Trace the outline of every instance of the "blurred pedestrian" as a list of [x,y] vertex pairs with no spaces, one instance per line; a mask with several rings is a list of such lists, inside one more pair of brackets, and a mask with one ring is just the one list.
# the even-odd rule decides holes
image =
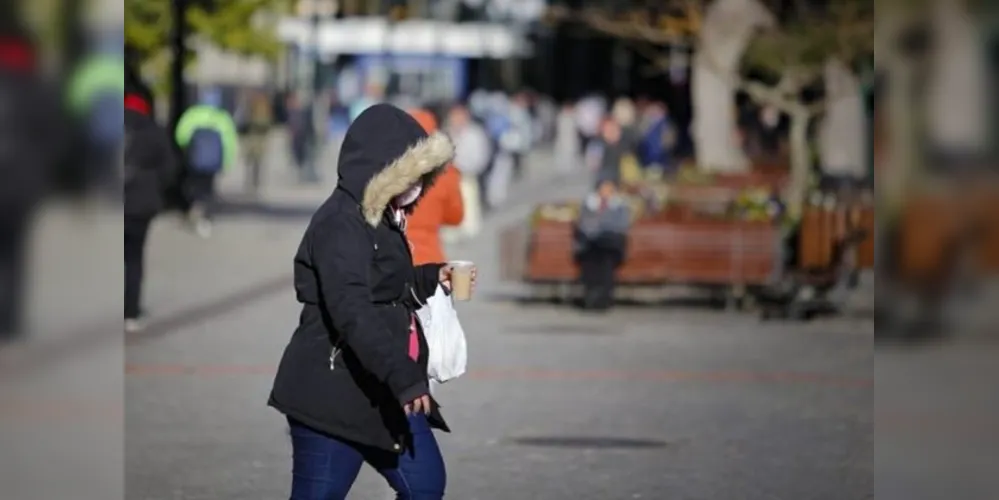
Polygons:
[[595,191],[586,197],[581,205],[579,218],[576,223],[574,234],[574,258],[580,270],[580,280],[583,288],[582,307],[591,310],[608,310],[613,304],[615,280],[615,272],[625,261],[627,234],[630,225],[630,210],[623,196],[619,195],[615,181],[609,178],[601,178]]
[[318,182],[319,178],[316,166],[318,147],[318,139],[314,114],[312,108],[303,102],[299,93],[295,92],[289,94],[286,105],[287,115],[287,124],[293,162],[298,171],[300,181],[306,183],[313,183]]
[[480,187],[484,202],[483,209],[487,212],[500,203],[505,196],[506,188],[512,168],[508,144],[504,140],[512,126],[509,115],[509,106],[505,95],[499,92],[488,95],[484,100],[483,117],[485,128],[490,139],[492,155],[485,172],[480,176]]
[[350,105],[349,110],[351,122],[367,109],[376,104],[383,102],[385,97],[384,88],[376,83],[372,82],[366,85],[366,86],[363,94]]
[[267,152],[268,141],[273,124],[273,116],[270,99],[265,93],[257,91],[251,94],[247,114],[245,131],[243,136],[242,145],[245,153],[247,170],[246,175],[246,190],[255,195],[259,195],[263,179],[264,160]]
[[606,103],[604,99],[596,95],[589,95],[579,100],[575,107],[577,125],[584,154],[592,155],[594,148],[599,141],[601,127],[606,115]]
[[348,129],[339,163],[339,185],[311,219],[295,259],[295,285],[298,300],[303,304],[300,323],[284,353],[268,403],[289,418],[293,458],[292,498],[298,500],[345,499],[365,461],[376,469],[396,492],[398,498],[443,499],[446,480],[444,462],[432,429],[449,430],[430,391],[427,371],[428,345],[414,311],[434,295],[439,284],[449,287],[451,267],[438,262],[414,267],[406,236],[406,216],[453,157],[454,147],[443,133],[428,134],[413,117],[393,106],[379,103],[362,113]]
[[530,113],[528,95],[522,92],[514,96],[507,109],[509,125],[501,137],[500,147],[509,155],[512,165],[512,179],[519,182],[523,180],[526,157],[533,143],[534,131],[534,121]]
[[582,161],[579,135],[576,126],[574,106],[570,103],[565,103],[558,114],[555,137],[555,157],[557,170],[561,173],[568,173],[579,169]]
[[350,121],[348,107],[344,105],[336,91],[331,91],[328,115],[329,115],[329,138],[335,150],[338,150]]
[[615,120],[622,129],[626,131],[630,131],[636,128],[638,119],[636,106],[630,99],[622,97],[615,101],[611,111],[611,118]]
[[210,238],[212,231],[211,221],[215,200],[215,182],[217,175],[234,163],[237,154],[238,136],[234,121],[227,111],[221,107],[218,96],[209,92],[203,99],[203,103],[188,108],[181,116],[175,132],[176,143],[184,152],[184,184],[183,189],[188,218],[196,233],[203,238]]
[[644,173],[638,157],[638,150],[642,136],[636,107],[631,99],[623,97],[616,100],[611,111],[611,119],[618,125],[620,132],[620,138],[615,148],[620,155],[618,162],[620,174],[618,182],[623,185],[633,185],[641,182],[644,178]]
[[467,109],[476,119],[484,121],[490,112],[491,98],[489,92],[481,88],[479,88],[470,92],[467,101]]
[[544,96],[538,96],[535,104],[537,128],[539,132],[535,141],[539,144],[550,144],[555,138],[559,109],[555,102],[550,97]]
[[515,164],[513,155],[507,150],[501,149],[496,154],[494,158],[487,177],[486,186],[486,191],[487,209],[491,210],[496,207],[500,206],[505,202],[509,192],[509,187],[513,179]]
[[85,58],[71,77],[69,89],[69,101],[74,118],[78,121],[82,132],[83,157],[86,167],[84,186],[88,188],[96,188],[105,193],[120,197],[119,186],[121,179],[116,178],[116,169],[123,145],[124,132],[121,120],[124,112],[122,96],[125,89],[123,75],[125,71],[124,61],[120,56],[98,52]]
[[140,93],[127,89],[124,98],[124,121],[127,143],[122,159],[124,187],[124,328],[125,332],[135,332],[142,329],[141,291],[144,279],[145,247],[150,226],[155,216],[165,208],[167,194],[178,177],[178,162],[168,132],[155,121],[150,101]]
[[[455,227],[462,223],[466,210],[460,186],[462,175],[456,167],[449,164],[442,171],[433,184],[423,196],[407,220],[406,232],[408,240],[412,246],[413,261],[416,266],[438,262],[446,262],[441,242],[441,231],[447,226]],[[417,109],[409,112],[428,134],[436,133],[438,128],[437,119],[427,110]]]
[[672,172],[675,168],[674,155],[677,135],[672,123],[670,122],[665,104],[660,102],[654,102],[647,106],[643,122],[643,128],[638,149],[639,158],[643,168],[647,171],[656,171],[666,173]]
[[[25,272],[27,266],[27,245],[37,209],[48,193],[58,162],[63,160],[66,132],[59,91],[42,77],[36,45],[27,32],[10,25],[11,19],[0,19],[0,252],[0,346],[7,350],[8,346],[24,338],[23,307]],[[74,166],[80,168],[77,161]]]
[[608,118],[602,123],[599,137],[600,159],[596,173],[596,179],[606,179],[616,183],[622,182],[622,162],[625,156],[631,152],[629,146],[624,140],[622,128],[615,120]]
[[474,237],[480,230],[482,215],[486,202],[484,196],[485,177],[492,157],[492,147],[488,135],[482,126],[474,120],[467,108],[460,104],[451,109],[448,119],[448,132],[456,146],[455,165],[461,173],[461,191],[464,207],[464,219],[459,229],[460,235],[466,238]]

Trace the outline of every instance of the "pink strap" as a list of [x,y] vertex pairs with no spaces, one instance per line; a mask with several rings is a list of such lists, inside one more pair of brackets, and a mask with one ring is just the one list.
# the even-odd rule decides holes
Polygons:
[[411,318],[409,342],[409,355],[414,361],[418,360],[419,354],[419,341],[415,315],[412,315]]

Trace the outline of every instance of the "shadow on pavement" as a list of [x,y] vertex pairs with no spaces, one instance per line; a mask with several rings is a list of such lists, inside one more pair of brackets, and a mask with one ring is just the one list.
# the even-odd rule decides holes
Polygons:
[[[669,297],[671,298],[646,300],[623,298],[615,299],[614,308],[678,308],[712,310],[720,310],[726,307],[725,300],[708,297]],[[497,303],[510,303],[525,306],[539,306],[574,308],[580,308],[580,299],[576,298],[540,297],[525,293],[505,292],[484,292],[483,297],[486,302]]]
[[[145,329],[140,332],[124,336],[125,347],[171,334],[248,306],[255,302],[291,288],[292,281],[290,276],[283,275],[220,297],[216,300],[181,310],[161,318],[153,318]],[[108,342],[123,339],[122,323],[100,325],[80,330],[59,340],[27,345],[23,352],[15,359],[0,364],[0,376],[24,375],[32,371],[42,369],[91,349],[106,346]]]
[[651,449],[668,447],[670,443],[654,440],[636,439],[612,437],[574,436],[548,436],[544,437],[522,437],[510,439],[509,443],[522,446],[553,448],[580,449],[589,450],[614,449]]
[[222,296],[214,301],[185,309],[163,318],[151,321],[145,330],[126,336],[126,345],[134,344],[170,334],[246,307],[255,302],[289,289],[293,286],[291,276],[282,276],[268,280],[228,295]]

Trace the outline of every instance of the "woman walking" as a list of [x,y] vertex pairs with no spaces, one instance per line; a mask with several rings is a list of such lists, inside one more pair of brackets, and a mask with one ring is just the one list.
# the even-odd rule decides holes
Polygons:
[[298,301],[304,304],[299,325],[285,351],[268,404],[288,416],[293,450],[292,500],[332,500],[345,498],[363,463],[370,464],[385,478],[400,499],[438,500],[443,498],[446,479],[444,465],[432,428],[448,430],[435,401],[430,397],[427,375],[427,344],[414,313],[434,293],[439,282],[449,287],[450,267],[439,263],[414,266],[405,234],[405,218],[425,190],[453,156],[454,147],[444,134],[429,135],[408,113],[388,104],[376,104],[362,113],[348,129],[339,160],[339,178],[336,190],[313,216],[295,259],[295,284]]

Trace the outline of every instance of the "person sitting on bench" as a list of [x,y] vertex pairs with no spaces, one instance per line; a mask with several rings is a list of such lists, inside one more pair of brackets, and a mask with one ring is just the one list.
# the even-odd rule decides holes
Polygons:
[[616,269],[624,262],[627,234],[631,219],[630,211],[625,199],[619,194],[615,182],[607,177],[601,177],[596,190],[584,199],[574,231],[574,259],[580,270],[580,279],[583,290],[582,304],[585,309],[606,310],[612,306],[613,302]]

